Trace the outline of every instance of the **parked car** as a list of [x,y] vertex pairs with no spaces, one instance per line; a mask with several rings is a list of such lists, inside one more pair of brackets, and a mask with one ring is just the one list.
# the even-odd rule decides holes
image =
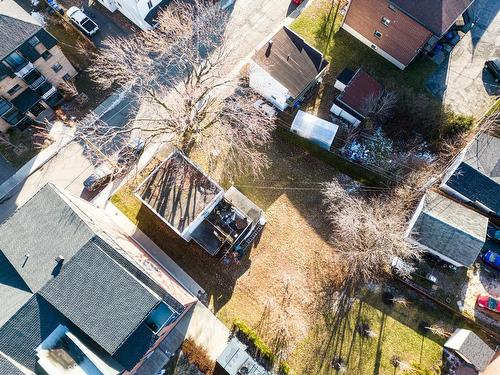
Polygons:
[[292,0],[292,3],[296,5],[300,5],[303,1],[304,0]]
[[481,257],[484,262],[485,263],[490,266],[498,270],[500,270],[500,255],[493,252],[494,251],[488,250]]
[[495,80],[495,82],[500,82],[500,59],[496,58],[498,59],[493,59],[485,61],[485,69],[487,69],[493,76]]
[[92,36],[92,35],[96,34],[99,29],[98,25],[85,14],[82,10],[75,6],[72,7],[67,10],[67,15],[70,19],[82,32],[88,36]]
[[125,167],[125,168],[129,166],[133,163],[138,160],[144,149],[145,143],[143,139],[139,138],[132,139],[119,151],[118,156],[117,163],[119,167]]
[[490,225],[487,230],[487,237],[493,240],[500,242],[500,229],[499,229],[496,227]]
[[485,294],[479,294],[477,298],[476,304],[480,307],[484,309],[486,309],[496,313],[500,313],[500,299],[492,297],[492,296]]
[[270,104],[265,101],[266,100],[259,99],[254,103],[254,107],[258,110],[263,114],[272,119],[276,117],[278,113],[276,109]]
[[112,167],[106,164],[102,164],[97,167],[93,173],[84,181],[84,187],[89,191],[94,191],[106,185],[111,179],[114,173],[114,171]]

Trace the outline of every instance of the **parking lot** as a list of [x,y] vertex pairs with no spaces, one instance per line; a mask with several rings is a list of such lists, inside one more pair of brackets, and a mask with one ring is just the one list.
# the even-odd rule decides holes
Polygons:
[[456,112],[466,115],[472,115],[477,118],[483,114],[500,94],[500,86],[494,80],[490,73],[482,69],[486,60],[500,57],[500,2],[496,0],[476,0],[470,9],[471,15],[475,25],[453,49],[448,60],[441,64],[434,74],[427,80],[427,85],[434,95],[443,99],[444,104],[448,105]]

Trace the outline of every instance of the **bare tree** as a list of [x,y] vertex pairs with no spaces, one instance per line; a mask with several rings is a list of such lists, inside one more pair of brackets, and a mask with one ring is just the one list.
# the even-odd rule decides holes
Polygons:
[[430,326],[425,327],[427,330],[435,335],[443,338],[447,338],[451,336],[452,334],[452,332],[451,332],[447,329],[440,323],[437,323]]
[[394,196],[388,195],[364,197],[354,192],[350,192],[336,180],[325,185],[323,192],[327,218],[332,222],[332,243],[340,254],[339,259],[345,271],[346,279],[352,289],[362,284],[379,280],[390,272],[391,263],[394,256],[404,260],[411,259],[418,259],[420,255],[420,250],[405,240],[404,235],[406,228],[406,211]]
[[[268,161],[261,149],[270,141],[274,125],[270,119],[260,113],[253,105],[257,96],[248,86],[227,78],[228,64],[232,58],[232,47],[235,43],[226,31],[228,15],[218,4],[197,0],[189,3],[176,1],[159,14],[156,27],[152,30],[139,33],[129,38],[111,38],[104,42],[104,48],[92,58],[94,62],[90,70],[91,77],[103,88],[119,86],[138,109],[134,120],[123,128],[110,128],[90,117],[86,119],[79,133],[86,143],[93,143],[95,148],[119,144],[116,140],[131,134],[137,134],[151,142],[168,142],[188,154],[195,147],[201,148],[212,163],[226,159],[225,170],[258,173],[267,166]],[[108,149],[100,154],[109,154]]]
[[392,114],[392,112],[395,107],[397,103],[397,96],[395,92],[391,91],[386,91],[381,95],[371,94],[366,97],[363,101],[362,108],[368,113],[368,117],[377,122],[384,122],[388,120]]

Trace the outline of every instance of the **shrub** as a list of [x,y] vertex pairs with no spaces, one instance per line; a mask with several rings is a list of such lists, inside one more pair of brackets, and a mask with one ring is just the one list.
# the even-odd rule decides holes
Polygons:
[[[272,365],[279,359],[277,357],[265,342],[261,339],[257,333],[244,322],[238,319],[233,322],[233,329],[237,331],[246,338],[249,342],[256,350],[261,357]],[[279,366],[279,370],[280,374],[287,375],[291,374],[291,369],[287,362],[284,361],[280,361]]]
[[184,342],[182,346],[182,352],[188,360],[191,363],[197,367],[203,374],[208,375],[212,375],[215,367],[215,363],[211,360],[205,348],[197,344],[191,338],[187,338]]
[[459,115],[449,111],[447,114],[445,123],[442,129],[441,136],[443,138],[453,139],[457,137],[467,133],[472,129],[474,125],[474,121],[472,117],[468,116]]

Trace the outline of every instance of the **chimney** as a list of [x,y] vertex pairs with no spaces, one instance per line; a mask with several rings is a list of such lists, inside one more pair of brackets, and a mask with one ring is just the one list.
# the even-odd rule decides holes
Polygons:
[[269,57],[271,53],[271,49],[273,44],[273,40],[269,40],[267,49],[264,56]]
[[57,263],[61,263],[63,262],[65,258],[61,255],[58,255],[55,260],[56,260]]

